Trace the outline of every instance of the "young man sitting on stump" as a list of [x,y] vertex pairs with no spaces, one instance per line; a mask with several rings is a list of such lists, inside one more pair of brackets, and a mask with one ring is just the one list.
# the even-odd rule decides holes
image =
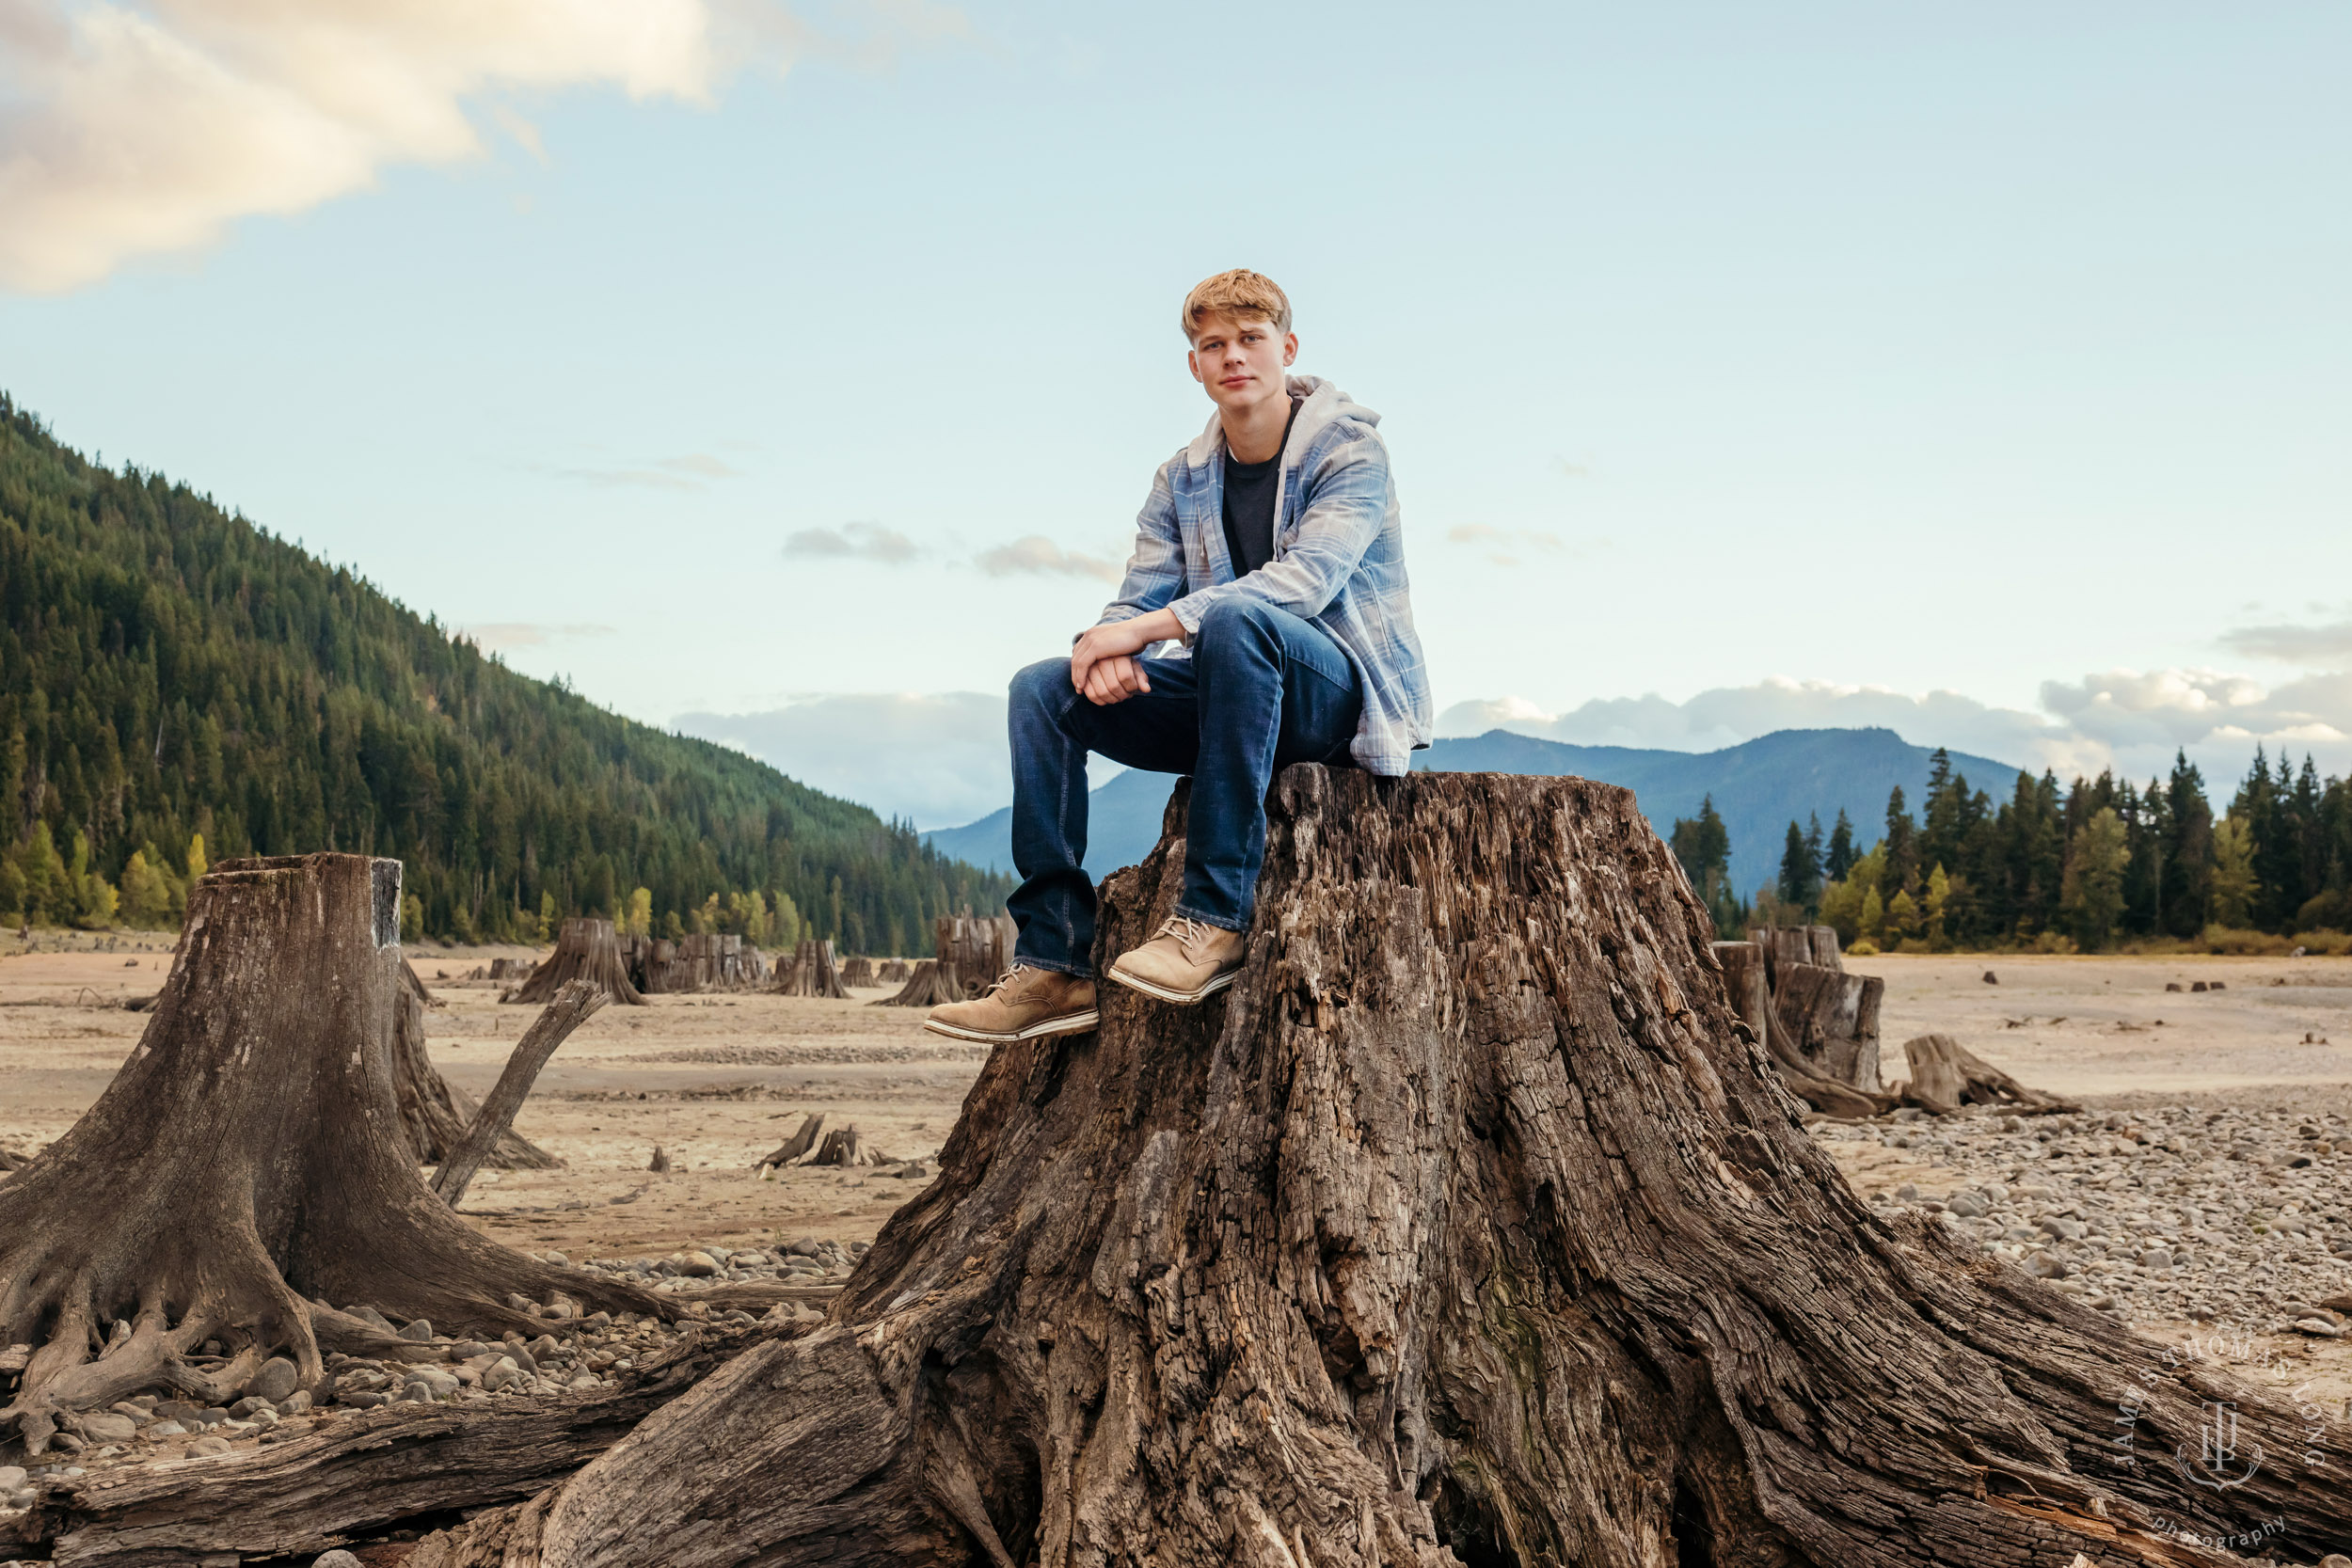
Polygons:
[[1011,849],[1023,882],[1008,903],[1019,930],[1013,967],[985,997],[933,1008],[926,1027],[955,1037],[998,1042],[1093,1029],[1098,1020],[1092,965],[1096,892],[1085,869],[1089,752],[1144,770],[1192,775],[1183,891],[1174,914],[1152,939],[1110,964],[1109,977],[1160,1001],[1191,1005],[1232,983],[1240,965],[1264,847],[1266,791],[1277,769],[1308,760],[1400,776],[1431,735],[1431,698],[1408,604],[1400,515],[1376,416],[1319,377],[1286,375],[1298,349],[1288,299],[1269,278],[1239,269],[1206,279],[1187,296],[1181,313],[1191,372],[1218,409],[1204,432],[1158,469],[1119,595],[1070,653],[1022,670],[1010,683],[1009,728],[1014,781]]

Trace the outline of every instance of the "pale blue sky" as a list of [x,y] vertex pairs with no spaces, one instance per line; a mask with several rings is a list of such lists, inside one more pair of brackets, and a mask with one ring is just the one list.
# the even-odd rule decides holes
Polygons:
[[[35,7],[69,31],[0,28],[0,153],[51,158],[0,178],[0,216],[92,235],[96,263],[0,238],[0,383],[74,444],[173,473],[596,697],[646,720],[762,712],[809,695],[987,693],[1094,617],[1107,585],[1087,575],[983,572],[984,554],[1033,534],[1081,556],[1120,558],[1152,468],[1205,420],[1173,320],[1185,287],[1229,264],[1270,272],[1295,298],[1304,369],[1384,414],[1439,705],[1568,736],[1706,745],[1785,721],[1892,720],[1911,736],[2032,762],[2129,765],[2183,742],[2234,760],[2264,734],[2352,765],[2352,8],[2339,4],[1291,7],[998,4],[805,10],[799,55],[781,75],[737,34],[701,40],[731,71],[577,41],[556,66],[516,21],[509,53],[403,30],[317,44],[382,59],[480,144],[468,157],[421,114],[355,118],[347,71],[284,63],[191,0],[174,23],[253,71],[292,71],[330,129],[263,127],[300,145],[342,148],[373,183],[285,158],[231,178],[208,155],[132,189],[101,151],[160,94],[56,88],[95,44],[87,7]],[[962,796],[904,789],[886,746],[866,766],[795,756],[787,724],[763,748],[818,781],[933,823],[961,819]],[[854,525],[909,560],[786,555],[792,534]],[[174,202],[222,234],[197,247],[115,238]],[[645,1],[681,29],[707,18],[698,0]]]

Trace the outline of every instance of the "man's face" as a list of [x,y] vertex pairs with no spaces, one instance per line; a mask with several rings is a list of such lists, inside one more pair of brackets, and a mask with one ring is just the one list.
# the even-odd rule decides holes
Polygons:
[[1187,359],[1192,373],[1220,408],[1230,413],[1242,413],[1267,400],[1288,396],[1284,371],[1296,357],[1296,334],[1279,332],[1271,321],[1261,317],[1235,318],[1215,313],[1203,318]]

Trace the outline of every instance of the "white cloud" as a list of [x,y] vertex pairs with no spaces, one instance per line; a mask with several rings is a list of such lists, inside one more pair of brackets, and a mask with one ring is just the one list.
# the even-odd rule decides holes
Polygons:
[[1030,535],[981,552],[974,562],[992,578],[1017,575],[1068,576],[1092,578],[1116,584],[1123,575],[1120,564],[1107,559],[1065,549],[1041,535]]
[[2243,759],[2259,743],[2271,752],[2311,752],[2325,764],[2340,768],[2352,752],[2352,673],[2315,674],[2272,688],[2245,677],[2197,670],[2141,673],[2125,670],[2087,676],[2075,683],[2043,682],[2042,705],[2082,736],[2122,756],[2186,749],[2193,752],[2225,751]]
[[889,565],[902,565],[914,562],[921,552],[909,536],[873,522],[850,522],[838,529],[814,529],[796,531],[787,541],[783,551],[787,559],[807,560],[841,559],[868,561]]
[[2219,639],[2223,646],[2242,655],[2281,662],[2310,666],[2341,665],[2352,661],[2352,613],[2342,618],[2315,624],[2280,623],[2234,627]]
[[900,44],[962,35],[961,12],[917,0],[878,0],[858,9],[866,32],[856,40],[820,37],[761,0],[0,0],[0,286],[39,293],[67,290],[101,278],[129,259],[210,245],[240,216],[293,214],[372,184],[384,167],[479,158],[484,147],[470,109],[486,109],[532,157],[545,159],[534,128],[493,101],[499,94],[586,86],[617,88],[631,98],[707,101],[731,65],[821,51],[858,65],[882,65]]
[[2141,779],[2167,770],[2176,751],[2184,750],[2215,778],[2236,778],[2257,746],[2315,755],[2324,768],[2352,768],[2352,673],[2314,675],[2275,688],[2239,675],[2195,670],[2118,671],[2042,683],[2040,713],[1995,706],[1947,689],[1915,695],[1884,689],[1772,678],[1743,687],[1711,689],[1677,704],[1660,696],[1595,700],[1556,715],[1517,697],[1454,704],[1438,718],[1440,735],[1471,735],[1497,728],[1573,743],[1698,751],[1715,750],[1781,729],[1883,726],[1919,745],[1939,745],[2066,777],[2109,768]]

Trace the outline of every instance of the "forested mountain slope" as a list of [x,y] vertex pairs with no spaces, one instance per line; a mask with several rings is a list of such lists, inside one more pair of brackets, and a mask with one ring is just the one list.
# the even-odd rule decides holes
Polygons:
[[150,918],[185,875],[195,834],[212,856],[332,849],[400,856],[424,932],[485,938],[538,937],[549,916],[628,913],[636,888],[654,926],[745,930],[763,940],[831,935],[853,950],[926,950],[930,915],[1001,902],[1008,879],[947,859],[865,808],[821,795],[741,754],[623,719],[559,687],[523,676],[370,586],[160,476],[89,465],[0,394],[0,919],[94,923],[115,912]]

